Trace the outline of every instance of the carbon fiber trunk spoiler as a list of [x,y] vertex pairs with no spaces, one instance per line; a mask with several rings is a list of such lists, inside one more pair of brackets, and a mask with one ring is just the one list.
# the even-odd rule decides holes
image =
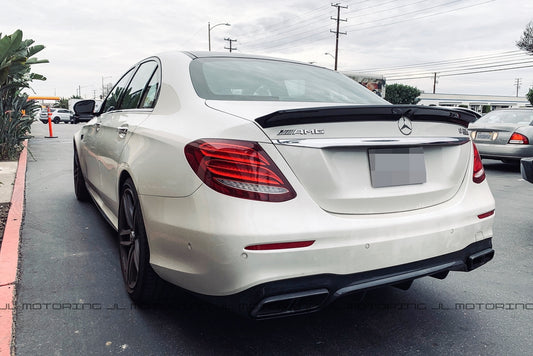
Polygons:
[[466,127],[477,119],[475,114],[459,108],[449,108],[431,107],[416,105],[383,105],[381,106],[339,106],[282,110],[260,117],[255,120],[262,128],[301,124],[340,122],[371,121],[398,121],[401,117],[405,117],[413,121],[425,121],[451,123]]

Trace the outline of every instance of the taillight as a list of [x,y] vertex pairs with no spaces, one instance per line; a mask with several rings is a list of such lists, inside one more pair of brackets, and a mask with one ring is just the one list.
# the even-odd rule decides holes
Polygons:
[[513,144],[529,144],[529,141],[527,137],[519,133],[514,132],[508,142],[508,143]]
[[474,154],[473,181],[478,184],[484,181],[485,179],[485,173],[481,159],[481,158],[477,149],[474,143],[472,143],[473,147]]
[[290,200],[296,196],[295,192],[279,169],[258,143],[246,141],[215,139],[206,139],[192,142],[185,146],[185,155],[191,167],[202,181],[211,188],[221,193],[240,198],[264,201],[279,202]]

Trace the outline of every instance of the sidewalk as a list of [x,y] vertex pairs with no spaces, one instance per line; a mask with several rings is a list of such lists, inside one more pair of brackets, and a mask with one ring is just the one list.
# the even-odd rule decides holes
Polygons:
[[18,162],[16,161],[0,161],[0,203],[6,203],[11,202],[11,198],[13,189]]

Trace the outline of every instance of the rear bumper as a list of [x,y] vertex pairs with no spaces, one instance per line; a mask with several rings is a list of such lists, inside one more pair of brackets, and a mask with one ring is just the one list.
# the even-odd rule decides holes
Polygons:
[[325,307],[340,297],[354,293],[390,285],[407,289],[414,279],[427,276],[443,279],[451,271],[470,271],[484,264],[492,259],[494,255],[491,238],[473,243],[459,251],[436,257],[415,262],[392,267],[346,275],[328,274],[315,275],[264,283],[230,296],[216,297],[197,294],[201,298],[256,319],[263,319],[315,312]]
[[496,159],[500,159],[519,160],[524,157],[529,157],[533,156],[533,145],[506,144],[504,145],[489,144],[485,144],[480,142],[474,141],[479,152],[482,158]]
[[[319,208],[302,193],[299,198],[278,204],[249,201],[223,196],[213,196],[214,192],[203,185],[193,195],[182,198],[168,198],[139,195],[150,246],[150,263],[160,277],[189,291],[210,296],[230,296],[269,282],[326,274],[342,276],[404,265],[461,251],[473,243],[491,238],[494,215],[486,217],[478,217],[494,209],[494,201],[485,181],[481,184],[466,184],[454,198],[447,202],[431,207],[402,213],[364,215],[339,215],[328,213]],[[310,247],[264,251],[247,250],[248,245],[291,242],[295,241],[315,241]]]

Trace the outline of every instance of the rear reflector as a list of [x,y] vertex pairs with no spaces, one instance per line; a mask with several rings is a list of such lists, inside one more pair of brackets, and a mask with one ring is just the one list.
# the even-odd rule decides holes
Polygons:
[[301,248],[310,246],[316,241],[312,240],[310,241],[300,241],[296,242],[278,243],[265,244],[253,245],[245,247],[245,250],[262,250],[260,251],[271,250],[286,249]]
[[481,159],[481,158],[477,149],[474,143],[472,143],[473,147],[474,155],[473,179],[474,182],[479,184],[485,180],[485,173]]
[[191,142],[185,148],[185,155],[191,167],[201,180],[209,187],[221,193],[235,197],[254,200],[277,202],[287,201],[295,197],[296,193],[273,161],[257,142],[216,139],[207,139]]
[[513,144],[529,144],[529,141],[527,137],[521,134],[514,132],[516,133],[513,133],[508,143]]
[[494,210],[478,215],[478,217],[479,219],[483,219],[493,215],[495,212],[495,210]]

